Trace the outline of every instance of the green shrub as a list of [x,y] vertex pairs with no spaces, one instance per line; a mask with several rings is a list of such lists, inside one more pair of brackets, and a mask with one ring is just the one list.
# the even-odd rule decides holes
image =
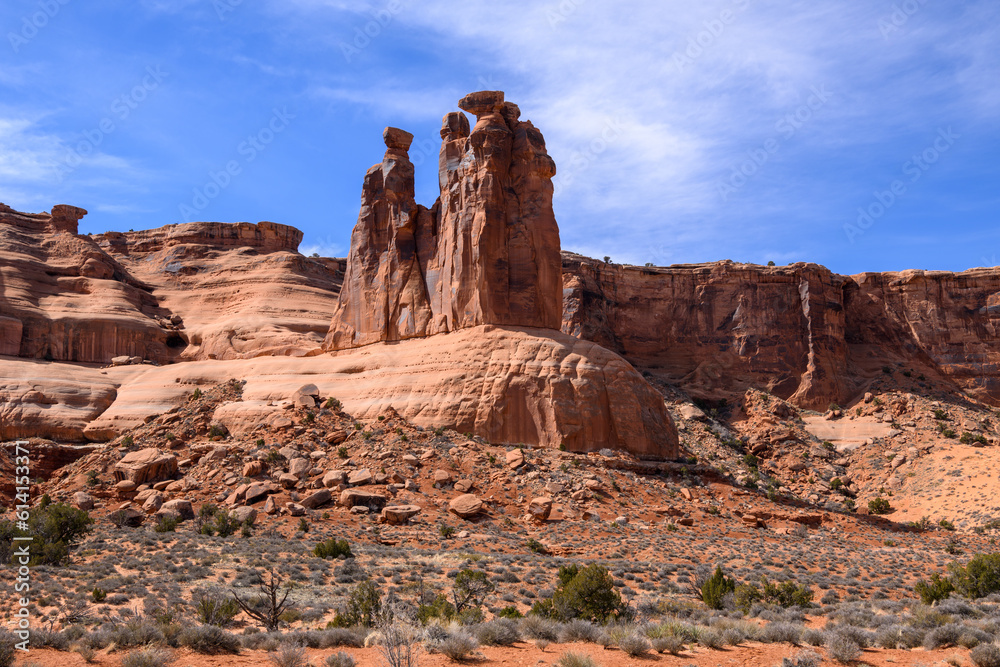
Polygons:
[[165,516],[161,516],[157,524],[154,528],[154,531],[158,533],[175,532],[176,528],[179,523],[179,518],[172,516],[163,515]]
[[956,591],[967,598],[974,599],[985,597],[1000,590],[1000,552],[991,554],[977,554],[964,566],[953,564],[948,567],[952,573],[951,579]]
[[892,509],[889,501],[884,498],[879,497],[868,501],[868,507],[869,513],[873,515],[888,514]]
[[418,606],[417,617],[420,622],[425,625],[432,619],[436,618],[449,621],[455,617],[456,613],[454,605],[443,595],[438,595],[432,603]]
[[381,594],[376,584],[369,580],[358,583],[349,595],[346,609],[339,623],[335,620],[335,624],[339,627],[348,627],[358,625],[369,627],[374,627],[381,616],[382,610]]
[[453,597],[456,610],[460,613],[467,608],[480,608],[490,594],[495,590],[495,586],[489,579],[486,572],[479,570],[461,569],[456,576],[453,588]]
[[345,539],[331,538],[324,542],[317,543],[313,551],[314,555],[320,558],[327,559],[331,559],[340,557],[349,558],[353,556],[350,545]]
[[20,536],[31,537],[31,542],[19,542],[18,547],[28,543],[31,556],[29,565],[61,565],[69,554],[69,547],[81,537],[92,529],[93,520],[86,512],[62,503],[53,503],[46,494],[36,507],[29,511],[27,521],[28,531],[20,531],[13,522],[0,521],[0,556],[4,562],[8,562],[14,553],[14,538]]
[[607,569],[596,563],[581,569],[575,565],[560,567],[558,575],[560,583],[551,599],[537,602],[532,609],[533,614],[561,620],[577,618],[602,623],[620,619],[626,611],[626,607],[614,585],[614,581]]
[[104,601],[107,597],[107,593],[105,590],[98,587],[95,587],[91,592],[93,601],[96,603],[100,603]]
[[723,599],[727,594],[736,592],[736,581],[726,576],[722,570],[721,566],[717,566],[715,572],[702,584],[700,589],[703,602],[712,609],[721,609],[723,605]]
[[524,617],[522,613],[514,606],[507,606],[500,610],[496,615],[501,618],[515,619],[519,619]]
[[940,576],[936,573],[931,576],[930,581],[918,581],[914,586],[914,590],[920,597],[924,604],[931,605],[939,601],[947,598],[955,589],[953,584],[949,578]]

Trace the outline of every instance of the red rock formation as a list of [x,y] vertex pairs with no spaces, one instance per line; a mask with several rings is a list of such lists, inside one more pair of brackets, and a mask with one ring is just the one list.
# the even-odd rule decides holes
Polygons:
[[169,333],[155,321],[157,303],[148,286],[136,280],[116,261],[99,248],[89,237],[77,235],[77,222],[87,211],[69,206],[54,206],[51,214],[23,214],[4,207],[0,212],[0,353],[15,356],[89,362],[107,362],[113,357],[125,355],[161,360],[168,356],[167,341]]
[[196,222],[128,233],[108,232],[93,239],[134,276],[152,287],[156,297],[158,323],[175,331],[168,340],[172,360],[244,358],[263,355],[303,355],[319,352],[341,282],[343,260],[305,257],[296,252],[303,233],[292,227],[271,222],[249,223]]
[[413,135],[391,127],[384,134],[387,150],[382,163],[371,168],[366,175],[358,224],[353,231],[345,281],[324,349],[346,349],[376,342],[401,340],[487,324],[497,324],[557,328],[560,320],[561,279],[558,230],[551,205],[554,164],[545,151],[544,139],[529,121],[520,121],[517,106],[503,101],[503,93],[489,91],[467,95],[458,105],[479,118],[470,133],[467,117],[455,111],[444,116],[439,167],[440,198],[429,211],[414,202],[413,166],[406,155]]
[[106,364],[117,356],[137,357],[158,363],[197,358],[240,358],[265,354],[298,355],[317,353],[327,332],[329,317],[340,287],[343,260],[304,257],[296,252],[303,233],[292,227],[269,222],[255,224],[199,222],[128,233],[111,232],[96,236],[77,235],[77,222],[87,211],[71,206],[54,206],[51,214],[23,214],[0,204],[0,355]]
[[[526,443],[585,451],[608,447],[624,448],[643,456],[674,457],[678,452],[677,434],[661,398],[625,361],[599,347],[581,348],[554,331],[560,323],[562,286],[558,230],[552,210],[552,182],[556,167],[546,152],[543,137],[498,90],[468,94],[458,105],[478,118],[471,132],[465,115],[453,111],[444,117],[439,167],[440,198],[429,211],[414,202],[414,171],[407,154],[413,135],[392,127],[383,133],[387,149],[382,162],[367,171],[358,222],[353,231],[344,284],[323,349],[340,351],[449,333],[427,347],[408,348],[445,361],[445,367],[407,362],[365,398],[365,404],[392,407],[405,415],[415,396],[429,390],[436,400],[419,407],[414,416],[474,432],[495,442]],[[455,390],[455,372],[461,372],[461,391],[452,407],[442,400]],[[484,339],[454,335],[469,330]],[[233,408],[244,413],[249,404]]]
[[635,365],[704,398],[733,397],[751,386],[762,388],[806,408],[825,409],[832,402],[847,403],[886,364],[902,363],[920,373],[937,374],[978,398],[1000,404],[1000,270],[976,269],[960,273],[913,271],[846,277],[814,264],[767,267],[726,262],[666,267],[635,267],[609,264],[564,252],[564,332],[591,340],[618,352]]

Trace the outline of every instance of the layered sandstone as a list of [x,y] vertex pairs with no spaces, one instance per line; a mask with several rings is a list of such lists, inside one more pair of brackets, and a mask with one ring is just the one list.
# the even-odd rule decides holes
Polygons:
[[234,359],[268,355],[299,356],[318,352],[328,327],[329,313],[333,310],[342,278],[342,260],[303,257],[297,251],[303,232],[289,226],[271,222],[247,223],[195,222],[129,233],[111,232],[94,237],[98,245],[136,277],[152,287],[162,318],[175,324],[176,334],[171,338],[172,360],[215,359]]
[[1000,270],[974,269],[962,273],[918,271],[841,276],[813,263],[766,267],[728,262],[664,267],[636,267],[609,264],[564,252],[564,332],[592,340],[621,354],[636,366],[703,398],[730,397],[750,387],[764,388],[803,407],[824,409],[831,403],[849,402],[888,363],[957,384],[962,390],[987,401],[1000,404],[1000,339],[996,323],[1000,315]]
[[114,403],[85,428],[91,438],[104,439],[144,423],[150,416],[161,414],[186,401],[195,387],[212,385],[236,377],[246,381],[241,400],[220,406],[213,417],[235,434],[247,434],[261,424],[292,428],[285,406],[305,380],[315,385],[320,395],[340,398],[345,411],[360,419],[374,419],[391,408],[415,424],[426,427],[446,426],[461,432],[472,432],[496,443],[524,443],[584,452],[619,447],[650,458],[671,456],[669,435],[675,432],[659,396],[621,357],[596,345],[553,330],[484,326],[391,345],[378,345],[310,358],[261,357],[243,360],[191,362],[160,367],[124,367],[107,369],[108,377],[118,386]]
[[387,127],[384,137],[387,148],[384,159],[366,172],[359,218],[353,231],[344,284],[324,347],[334,351],[384,341],[402,340],[488,324],[559,328],[561,309],[561,278],[558,230],[552,210],[552,182],[556,166],[546,152],[543,136],[529,121],[521,121],[518,106],[504,101],[503,92],[486,91],[465,96],[458,105],[478,118],[472,130],[464,113],[452,112],[444,116],[439,167],[440,199],[428,210],[414,201],[414,170],[407,153],[413,136],[402,130]]
[[50,214],[27,214],[0,207],[0,355],[103,364],[123,355],[157,363],[204,358],[241,358],[263,354],[302,355],[319,352],[342,279],[342,260],[303,257],[296,251],[303,234],[293,227],[272,223],[191,223],[138,232],[111,232],[95,236],[79,235],[77,224],[87,211],[69,206],[55,206]]
[[115,357],[125,355],[160,360],[167,358],[170,332],[157,321],[157,302],[149,286],[131,276],[125,268],[101,249],[91,238],[77,234],[77,222],[87,213],[83,209],[67,206],[54,206],[51,214],[23,214],[4,207],[0,211],[0,355],[88,362],[106,362]]

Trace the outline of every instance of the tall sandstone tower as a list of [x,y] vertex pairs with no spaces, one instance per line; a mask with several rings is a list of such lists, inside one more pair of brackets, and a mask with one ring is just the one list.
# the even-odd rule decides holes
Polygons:
[[471,132],[466,115],[457,112],[448,113],[443,120],[439,169],[440,197],[430,210],[414,202],[414,168],[407,155],[413,135],[393,127],[383,134],[387,149],[382,162],[368,170],[364,182],[361,211],[353,234],[343,290],[324,347],[328,350],[346,349],[383,341],[397,341],[488,324],[560,329],[562,310],[562,278],[559,234],[552,208],[554,162],[546,152],[543,135],[528,121],[521,121],[518,106],[505,101],[502,91],[470,93],[458,105],[478,118]]

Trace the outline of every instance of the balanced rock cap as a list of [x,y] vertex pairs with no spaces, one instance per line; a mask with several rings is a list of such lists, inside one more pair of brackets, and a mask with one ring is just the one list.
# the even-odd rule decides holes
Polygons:
[[413,134],[401,129],[392,127],[387,127],[384,131],[383,136],[386,146],[391,149],[407,151],[412,144]]
[[478,117],[499,110],[504,104],[504,91],[479,91],[467,95],[460,100],[458,104],[459,108]]

